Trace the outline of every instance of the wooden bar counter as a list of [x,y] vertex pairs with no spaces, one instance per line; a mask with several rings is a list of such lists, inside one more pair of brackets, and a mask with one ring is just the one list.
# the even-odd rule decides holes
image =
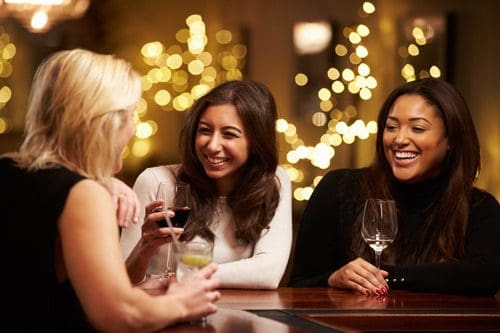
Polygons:
[[175,326],[164,332],[269,332],[273,333],[290,332],[368,332],[435,331],[500,332],[500,297],[488,296],[465,296],[393,291],[382,297],[358,295],[354,293],[327,288],[281,288],[273,291],[234,289],[221,289],[222,297],[218,303],[219,311],[215,314],[208,317],[207,325],[187,324]]

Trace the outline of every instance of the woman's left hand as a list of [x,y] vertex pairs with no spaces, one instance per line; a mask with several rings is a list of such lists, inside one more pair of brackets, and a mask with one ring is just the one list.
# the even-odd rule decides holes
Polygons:
[[331,274],[328,280],[328,285],[336,288],[353,290],[365,295],[383,295],[387,294],[389,287],[385,279],[390,274],[386,271],[379,269],[362,258],[358,257]]
[[138,220],[140,208],[140,203],[138,198],[136,194],[130,187],[120,180],[116,178],[112,178],[113,190],[113,199],[115,204],[117,220],[118,220],[118,226],[126,228],[130,222],[136,223]]

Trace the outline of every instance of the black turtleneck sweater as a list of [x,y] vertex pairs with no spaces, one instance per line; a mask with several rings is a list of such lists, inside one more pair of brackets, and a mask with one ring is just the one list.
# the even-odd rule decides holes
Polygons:
[[[418,235],[421,228],[442,193],[447,178],[439,177],[427,182],[412,186],[392,180],[391,192],[398,205],[400,230],[404,250],[394,254],[395,264],[382,266],[389,272],[389,284],[392,289],[400,289],[430,292],[464,294],[494,294],[500,287],[500,240],[500,205],[492,195],[479,189],[473,188],[471,207],[466,234],[464,256],[456,261],[416,264],[401,264],[409,253],[419,242]],[[323,178],[314,191],[303,213],[300,223],[294,253],[293,267],[289,286],[318,286],[325,287],[331,274],[355,258],[350,250],[351,242],[352,226],[362,207],[362,201],[360,197],[360,184],[364,169],[343,169],[329,172]]]

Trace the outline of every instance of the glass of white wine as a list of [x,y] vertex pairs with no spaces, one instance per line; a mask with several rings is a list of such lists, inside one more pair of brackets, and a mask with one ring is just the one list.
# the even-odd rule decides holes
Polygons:
[[362,222],[361,234],[364,241],[375,251],[375,266],[380,269],[380,260],[382,252],[387,246],[393,242],[397,234],[398,229],[397,218],[397,213],[395,201],[391,200],[373,199],[367,199],[364,204]]
[[176,276],[177,280],[182,281],[182,279],[196,272],[200,269],[212,262],[213,244],[206,241],[196,240],[197,241],[183,242],[179,242],[179,248],[177,252],[177,267]]

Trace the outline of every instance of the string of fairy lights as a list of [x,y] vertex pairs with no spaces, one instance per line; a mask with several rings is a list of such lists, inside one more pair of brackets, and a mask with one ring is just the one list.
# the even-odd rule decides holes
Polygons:
[[12,61],[16,53],[16,46],[13,44],[9,35],[5,30],[3,26],[0,26],[0,135],[9,131],[10,125],[7,112],[9,111],[7,105],[12,97],[12,91],[8,84],[7,80],[11,77],[13,70]]
[[428,67],[418,66],[414,61],[413,65],[411,59],[416,59],[424,51],[429,42],[436,36],[438,26],[432,24],[424,19],[420,18],[414,20],[411,25],[411,38],[408,45],[399,46],[398,53],[403,60],[404,64],[401,69],[401,75],[407,82],[415,80],[417,77],[420,78],[432,77],[437,78],[441,77],[441,70],[437,64],[423,64]]
[[[377,87],[377,80],[371,73],[371,69],[367,62],[369,52],[364,41],[371,34],[368,26],[364,24],[359,24],[355,26],[347,26],[342,28],[342,35],[345,40],[335,45],[335,56],[339,58],[341,65],[324,69],[326,75],[329,79],[330,86],[320,88],[317,93],[320,110],[312,115],[311,122],[314,126],[325,129],[318,142],[313,146],[307,146],[299,136],[295,125],[284,119],[278,120],[276,129],[285,136],[285,140],[291,148],[286,155],[287,163],[283,165],[293,183],[300,184],[306,178],[303,169],[299,167],[299,161],[307,160],[315,167],[321,169],[329,169],[336,152],[335,148],[343,144],[352,144],[357,139],[365,140],[371,135],[377,133],[377,125],[375,121],[365,122],[357,117],[358,113],[357,100],[369,100],[372,96],[372,90]],[[293,192],[294,199],[300,201],[307,200],[323,176],[315,176],[311,185],[301,186],[296,186]],[[297,73],[294,78],[296,86],[307,87],[308,81],[308,73]],[[362,4],[362,10],[366,16],[373,14],[376,6],[367,1]],[[340,98],[346,94],[349,94],[357,98]]]
[[[336,56],[345,59],[343,68],[332,67],[325,69],[327,75],[331,83],[331,87],[323,87],[318,90],[318,101],[321,111],[313,114],[310,121],[316,127],[326,127],[326,131],[321,135],[320,140],[315,146],[306,146],[297,133],[297,127],[285,119],[279,119],[276,125],[276,130],[285,136],[285,141],[290,144],[291,148],[286,154],[287,164],[283,165],[292,181],[296,184],[300,184],[305,178],[304,172],[298,165],[299,160],[308,160],[315,167],[322,169],[328,169],[335,154],[335,148],[343,144],[352,144],[357,139],[366,140],[369,136],[377,133],[377,124],[375,120],[370,121],[365,124],[361,119],[357,119],[358,110],[355,103],[349,103],[341,108],[339,95],[348,94],[359,96],[359,100],[364,101],[371,99],[373,89],[377,88],[377,80],[371,73],[371,69],[366,61],[370,52],[363,41],[371,34],[368,26],[364,24],[359,24],[351,27],[347,26],[343,28],[343,33],[346,43],[338,43],[335,47]],[[414,60],[419,56],[421,51],[434,36],[435,32],[432,24],[421,19],[412,22],[411,37],[409,43],[400,47],[398,52],[402,60],[401,76],[408,82],[417,78],[432,77],[441,77],[441,71],[438,65],[433,64],[427,68],[418,68]],[[294,199],[298,201],[308,200],[322,176],[317,176],[309,186],[295,186],[293,194]],[[362,7],[363,17],[367,17],[376,11],[375,5],[369,1],[364,1]],[[295,84],[300,87],[307,87],[308,79],[307,73],[296,73],[295,78]]]
[[[159,124],[152,119],[150,111],[159,112],[184,112],[198,99],[218,84],[229,80],[242,79],[246,63],[247,47],[239,42],[237,34],[225,29],[217,31],[210,39],[206,32],[206,24],[200,15],[194,14],[186,18],[186,26],[175,33],[175,43],[170,45],[157,41],[145,42],[140,51],[146,70],[142,77],[144,93],[137,107],[136,118],[137,129],[134,138],[123,154],[123,158],[142,158],[152,153],[152,140],[159,130]],[[369,52],[366,42],[371,33],[368,25],[362,23],[343,27],[342,34],[343,39],[334,46],[337,67],[323,68],[330,84],[317,90],[317,101],[320,111],[313,113],[310,120],[313,126],[323,130],[318,142],[308,146],[299,135],[296,126],[284,117],[276,121],[276,131],[282,135],[289,147],[285,155],[286,163],[282,164],[294,185],[293,196],[296,201],[308,200],[322,176],[315,176],[310,184],[303,184],[308,178],[306,174],[310,166],[322,170],[330,168],[336,152],[336,148],[343,144],[351,144],[358,140],[364,140],[378,131],[376,121],[372,120],[366,123],[358,117],[360,103],[371,99],[373,90],[377,88],[378,83],[368,62]],[[438,65],[432,65],[426,68],[418,68],[415,61],[432,38],[433,34],[432,27],[415,21],[408,44],[399,46],[398,53],[402,60],[401,76],[407,81],[429,76],[438,77],[442,74]],[[9,121],[5,109],[13,94],[6,81],[11,76],[13,69],[11,62],[16,53],[16,48],[5,31],[0,26],[0,136],[10,130]],[[299,89],[308,89],[309,73],[301,72],[295,74],[293,81]],[[371,1],[363,1],[361,9],[363,19],[375,13],[376,7]]]
[[[232,32],[224,29],[217,31],[213,39],[209,39],[206,33],[206,25],[201,16],[196,14],[189,16],[186,20],[187,28],[183,28],[177,31],[175,35],[177,43],[168,46],[159,41],[152,41],[144,44],[141,51],[145,65],[150,69],[142,78],[144,93],[137,110],[138,119],[136,137],[131,146],[132,155],[136,157],[143,157],[151,152],[151,139],[156,133],[159,125],[152,119],[147,120],[148,109],[153,108],[168,112],[184,112],[199,98],[217,85],[225,81],[242,79],[246,60],[247,49],[245,45],[236,42]],[[212,53],[208,51],[209,42],[213,42],[216,52]],[[124,156],[128,155],[131,151],[125,150]]]

